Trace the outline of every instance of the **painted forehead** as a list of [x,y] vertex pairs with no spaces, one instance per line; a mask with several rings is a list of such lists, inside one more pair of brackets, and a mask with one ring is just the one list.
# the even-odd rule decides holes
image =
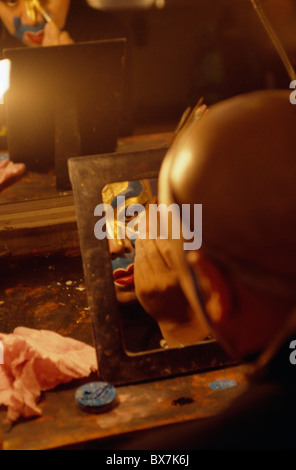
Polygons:
[[[2,3],[11,8],[15,7],[21,4],[21,3],[25,3],[25,5],[28,11],[35,7],[34,6],[32,0],[0,0],[0,3]],[[39,0],[39,3],[44,6],[45,5],[50,2],[48,1],[50,0]]]
[[[28,3],[30,5],[35,2],[31,1],[33,0],[0,0],[0,2],[8,5],[9,6],[13,6],[17,5],[22,2]],[[49,0],[39,0],[39,3],[44,5],[45,4],[49,2]]]
[[152,194],[149,182],[146,180],[137,180],[135,181],[131,181],[111,183],[107,185],[103,188],[102,195],[103,203],[111,205],[113,209],[117,209],[118,203],[118,196],[125,197],[126,205],[137,204],[144,204],[148,202],[151,198]]

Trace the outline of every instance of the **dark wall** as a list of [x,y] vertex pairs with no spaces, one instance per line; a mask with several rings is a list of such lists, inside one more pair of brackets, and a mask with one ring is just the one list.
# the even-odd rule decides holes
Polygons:
[[195,104],[200,96],[204,96],[208,104],[242,92],[271,87],[288,87],[290,80],[266,34],[249,0],[196,0],[191,2],[187,0],[183,2],[167,2],[168,6],[160,10],[156,9],[118,14],[123,22],[128,36],[132,61],[133,79],[133,108],[136,121],[146,119],[176,119],[188,105]]

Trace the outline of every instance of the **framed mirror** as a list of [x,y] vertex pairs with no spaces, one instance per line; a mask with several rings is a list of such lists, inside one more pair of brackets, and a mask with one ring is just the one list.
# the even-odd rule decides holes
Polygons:
[[56,178],[56,188],[62,190],[72,189],[68,177],[67,159],[72,156],[97,154],[116,151],[121,109],[121,100],[126,44],[126,39],[120,38],[56,46],[37,48],[24,48],[8,49],[4,51],[5,57],[11,61],[10,87],[5,98],[7,114],[8,142],[8,149],[11,160],[16,163],[25,163],[27,170],[43,174],[54,170]]
[[103,194],[107,185],[121,182],[148,181],[153,188],[153,183],[158,176],[159,170],[167,149],[162,147],[148,150],[130,153],[71,158],[68,162],[75,203],[79,236],[89,305],[92,319],[94,340],[97,353],[99,373],[101,378],[116,385],[132,383],[209,369],[229,365],[233,362],[215,340],[207,340],[181,348],[168,348],[163,344],[160,332],[154,322],[136,303],[123,305],[119,302],[113,275],[112,261],[107,238],[99,240],[95,235],[95,226],[98,221],[95,211],[96,206],[104,202]]

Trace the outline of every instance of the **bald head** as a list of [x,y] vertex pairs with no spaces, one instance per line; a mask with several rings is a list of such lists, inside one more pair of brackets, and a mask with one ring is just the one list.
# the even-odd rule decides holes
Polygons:
[[230,99],[213,106],[203,118],[192,125],[179,136],[168,153],[167,160],[170,164],[169,178],[178,202],[203,204],[203,249],[208,250],[229,262],[236,261],[241,267],[245,266],[257,272],[269,272],[274,276],[287,277],[289,282],[296,279],[296,143],[295,137],[296,117],[296,107],[289,102],[289,91],[274,90],[251,93]]

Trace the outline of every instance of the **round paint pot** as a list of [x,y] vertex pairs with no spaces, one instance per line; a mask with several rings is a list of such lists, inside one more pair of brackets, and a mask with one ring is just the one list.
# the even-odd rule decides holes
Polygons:
[[103,382],[91,382],[81,386],[76,390],[75,395],[75,399],[78,405],[85,411],[93,413],[97,413],[104,412],[110,410],[114,406],[115,402],[117,396],[115,387],[107,383]]

